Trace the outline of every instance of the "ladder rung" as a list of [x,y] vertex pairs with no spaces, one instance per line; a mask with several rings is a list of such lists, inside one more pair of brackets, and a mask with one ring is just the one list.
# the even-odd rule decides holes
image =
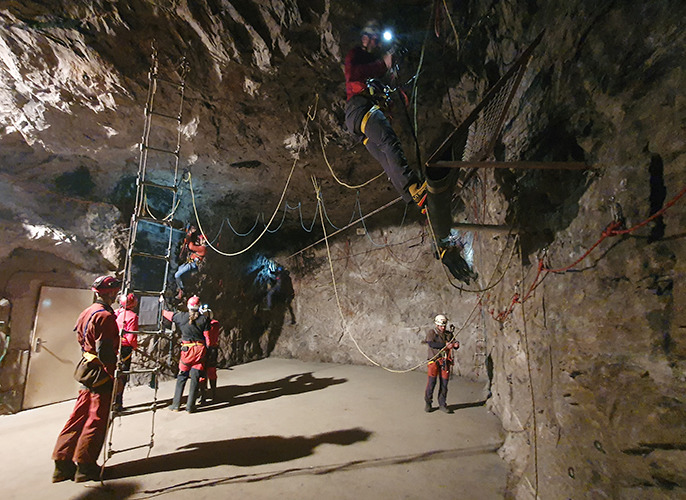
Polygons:
[[157,188],[169,190],[175,192],[177,191],[177,187],[175,186],[164,185],[156,183],[149,181],[143,181],[139,184],[142,184],[144,186]]
[[138,221],[144,221],[149,223],[156,224],[167,227],[170,227],[172,223],[169,221],[162,219],[156,219],[152,217],[141,216],[137,216]]
[[[164,295],[164,293],[160,291],[152,291],[136,290],[132,290],[133,293],[140,296],[151,297],[159,297]],[[136,332],[132,332],[130,333],[134,333]]]
[[144,257],[152,258],[161,260],[165,260],[165,261],[169,259],[169,254],[162,255],[146,253],[147,252],[131,252],[131,256]]
[[158,116],[169,119],[174,120],[180,123],[181,121],[181,117],[177,115],[178,116],[174,116],[146,109],[146,112],[151,115]]
[[122,449],[118,450],[110,449],[109,451],[109,455],[111,456],[117,453],[119,453],[136,450],[136,449],[147,448],[152,448],[153,444],[152,440],[150,443],[140,445],[132,447]]
[[179,153],[178,149],[177,151],[168,150],[147,145],[143,144],[141,144],[141,149],[146,149],[150,150],[164,153],[171,154],[178,157]]
[[165,332],[167,331],[157,330],[141,330],[137,332],[135,332],[136,334],[145,335],[158,335],[163,337],[168,338],[171,336]]
[[152,75],[151,73],[151,77],[155,79],[156,81],[161,82],[181,88],[185,87],[185,83],[183,82],[175,82],[158,76],[157,73],[153,73]]
[[119,373],[125,374],[123,375],[134,374],[156,373],[160,370],[156,369],[145,369],[141,370],[123,370]]

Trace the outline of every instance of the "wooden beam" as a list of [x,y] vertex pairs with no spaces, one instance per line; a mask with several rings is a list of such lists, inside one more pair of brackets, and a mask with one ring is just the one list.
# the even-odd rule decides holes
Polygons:
[[452,161],[438,161],[433,163],[427,164],[427,168],[495,168],[518,169],[566,170],[587,170],[592,168],[582,162],[558,162],[514,161],[510,162],[490,161],[476,161],[472,162]]

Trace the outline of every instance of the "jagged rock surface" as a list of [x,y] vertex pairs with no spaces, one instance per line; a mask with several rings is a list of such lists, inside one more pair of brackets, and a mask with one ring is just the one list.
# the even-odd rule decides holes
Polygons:
[[[227,216],[238,231],[248,231],[261,211],[269,221],[294,161],[298,160],[285,201],[301,206],[307,229],[314,215],[315,232],[304,232],[297,210],[288,210],[280,232],[267,236],[250,253],[230,260],[213,253],[203,274],[190,283],[210,302],[225,326],[221,359],[225,365],[271,354],[344,363],[376,363],[397,371],[422,365],[426,347],[419,342],[433,315],[443,311],[459,327],[458,374],[483,382],[487,406],[500,417],[508,437],[500,453],[511,465],[508,495],[517,498],[680,498],[686,488],[684,451],[685,417],[684,198],[674,204],[664,216],[628,234],[608,237],[571,272],[537,275],[539,257],[552,270],[570,265],[598,240],[608,223],[622,218],[627,229],[640,223],[682,191],[686,160],[685,127],[683,2],[470,2],[448,3],[449,20],[441,2],[380,2],[365,6],[338,1],[138,2],[6,2],[0,9],[0,228],[0,286],[12,305],[12,338],[0,375],[4,410],[19,410],[36,299],[41,285],[84,287],[94,275],[119,268],[130,213],[153,40],[161,70],[175,78],[183,55],[190,66],[182,132],[184,166],[191,169],[201,220],[216,233]],[[423,158],[466,116],[542,28],[547,31],[524,78],[494,157],[500,160],[586,161],[587,172],[482,170],[456,197],[454,218],[460,222],[512,225],[519,235],[477,233],[464,236],[480,279],[461,291],[450,284],[441,265],[433,258],[429,235],[417,211],[396,206],[371,219],[362,235],[345,232],[330,241],[331,264],[325,246],[287,257],[322,236],[311,177],[319,177],[330,221],[342,228],[355,206],[355,194],[331,180],[320,147],[320,135],[333,170],[345,181],[357,185],[378,174],[378,167],[343,127],[342,59],[367,16],[381,18],[382,11],[403,34],[410,50],[404,69],[410,76],[420,65],[417,116]],[[292,271],[297,325],[290,326],[283,306],[265,312],[257,254],[273,257]],[[359,191],[363,214],[396,197],[383,178]],[[224,230],[218,241],[224,252],[247,247],[246,240]],[[180,223],[190,220],[193,208],[187,190],[176,216]],[[153,137],[168,146],[176,139],[169,128]],[[399,124],[409,158],[414,158],[410,133]],[[438,15],[426,38],[429,17]],[[165,89],[160,102],[171,101]]]

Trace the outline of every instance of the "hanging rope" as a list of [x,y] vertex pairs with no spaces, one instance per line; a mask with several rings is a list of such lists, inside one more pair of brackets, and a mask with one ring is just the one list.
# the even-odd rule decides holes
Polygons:
[[323,142],[322,129],[320,124],[319,131],[319,137],[322,154],[325,162],[331,174],[336,182],[341,185],[349,189],[359,189],[369,184],[375,180],[380,178],[385,174],[383,172],[372,178],[362,184],[354,186],[346,183],[340,180],[336,175],[330,163],[326,154],[325,147]]
[[629,234],[646,225],[657,218],[661,216],[686,194],[686,186],[660,210],[643,221],[627,229],[618,229],[623,225],[619,219],[612,222],[602,231],[601,236],[585,253],[569,265],[556,269],[552,269],[545,267],[543,258],[539,259],[536,275],[526,294],[521,298],[518,293],[513,294],[510,304],[507,309],[495,315],[493,310],[491,314],[496,321],[503,322],[511,313],[517,303],[522,304],[528,300],[534,291],[550,273],[560,274],[569,271],[586,258],[603,241],[608,237]]
[[[284,199],[297,163],[300,155],[296,154],[278,203],[276,207],[264,229],[252,243],[242,250],[235,252],[224,252],[218,249],[208,241],[208,246],[221,255],[229,257],[237,256],[246,252],[254,246],[267,232],[269,227],[275,218]],[[315,117],[319,97],[316,93],[314,103],[309,107],[306,115],[306,119],[302,135],[306,136],[309,124]],[[199,217],[190,172],[188,180],[190,187],[193,208],[198,228],[207,241],[205,233],[201,225]]]

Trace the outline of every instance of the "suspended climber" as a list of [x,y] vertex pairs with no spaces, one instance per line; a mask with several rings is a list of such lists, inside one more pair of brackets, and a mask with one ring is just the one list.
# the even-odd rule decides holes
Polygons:
[[393,64],[393,55],[389,52],[381,54],[379,42],[381,30],[377,22],[369,21],[361,31],[361,44],[348,52],[345,59],[346,96],[345,119],[348,130],[362,139],[366,148],[381,165],[395,189],[406,203],[415,202],[421,209],[426,199],[426,184],[408,164],[399,139],[384,112],[384,98],[378,99],[382,85],[377,79],[384,77],[391,69]]
[[186,233],[179,256],[179,261],[183,262],[179,267],[174,276],[178,288],[177,301],[183,297],[184,289],[183,276],[187,273],[196,273],[203,262],[207,251],[207,245],[205,239],[196,226],[191,224],[187,228]]
[[288,309],[290,316],[292,325],[296,324],[295,314],[292,305],[295,293],[289,271],[279,265],[271,274],[271,279],[270,288],[266,296],[267,309],[271,310],[277,301],[283,303]]

